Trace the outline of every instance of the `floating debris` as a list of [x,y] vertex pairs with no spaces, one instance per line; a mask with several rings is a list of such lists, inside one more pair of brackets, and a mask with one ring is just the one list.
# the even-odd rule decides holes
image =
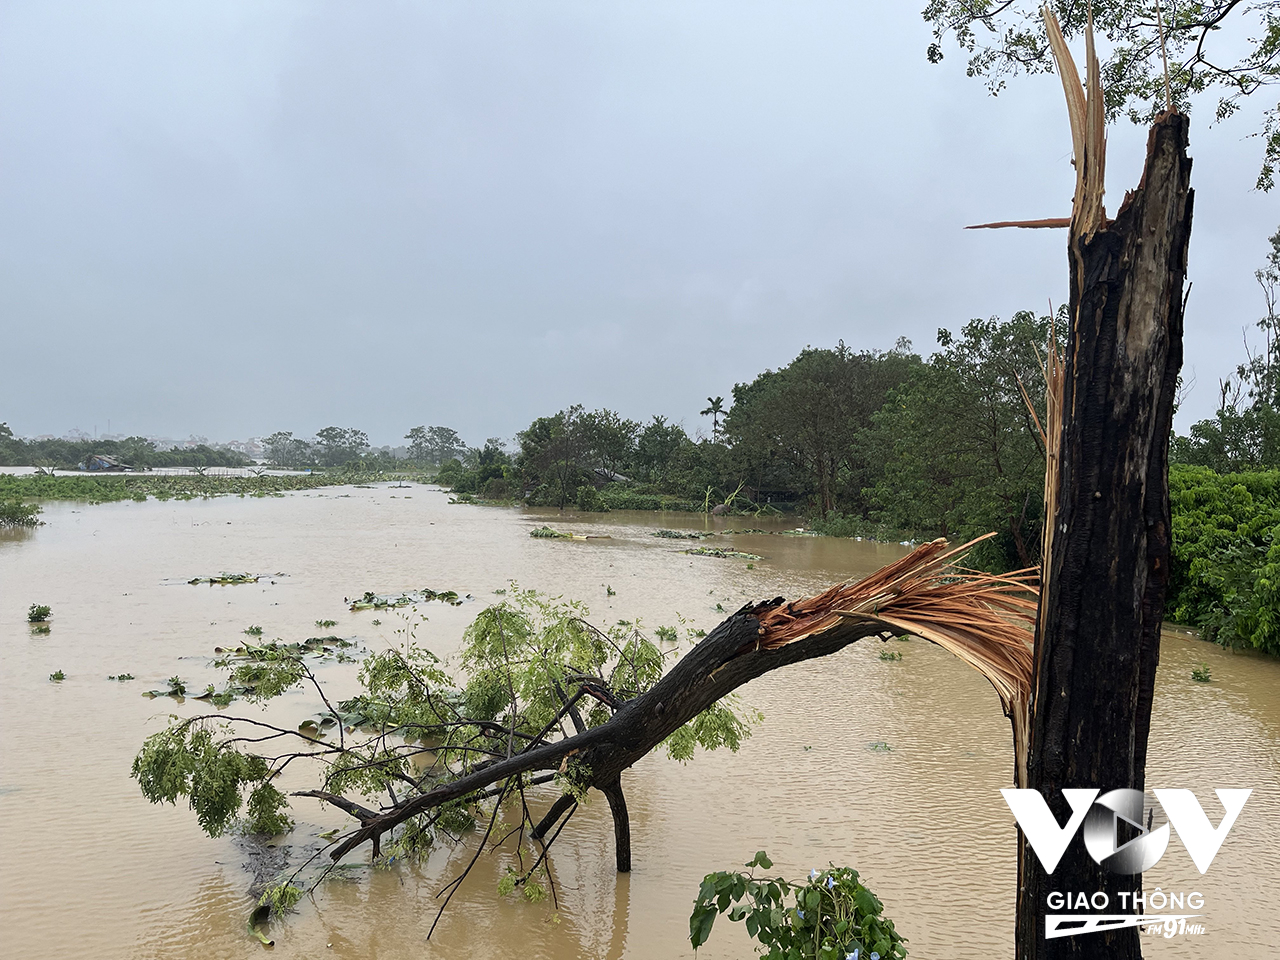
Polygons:
[[530,531],[530,536],[534,538],[553,539],[590,540],[602,540],[613,539],[608,535],[602,535],[590,534],[586,535],[569,533],[557,531],[547,526],[543,526]]
[[[661,529],[651,533],[651,536],[670,539],[683,539],[698,540],[707,538],[717,535],[713,532],[695,531],[679,531],[667,529]],[[738,532],[736,531],[724,531],[728,533]]]
[[543,526],[530,531],[530,536],[534,538],[559,539],[572,539],[573,535],[569,533],[563,533],[555,530],[547,526]]
[[259,645],[245,644],[233,648],[215,647],[214,652],[220,655],[214,666],[226,667],[234,660],[267,661],[279,660],[282,654],[299,657],[304,656],[320,656],[338,655],[342,659],[341,652],[356,645],[355,641],[336,636],[311,637],[303,641],[288,643],[278,640]]
[[180,699],[186,696],[187,690],[185,682],[179,677],[175,676],[168,679],[169,690],[152,690],[144,692],[142,696],[153,699],[164,696]]
[[439,592],[424,588],[422,590],[383,595],[366,592],[358,599],[343,598],[349,605],[349,610],[356,611],[374,609],[388,609],[435,601],[443,602],[453,606],[460,606],[467,600],[474,599],[470,594],[460,598],[456,591],[445,591]]
[[244,573],[233,573],[223,572],[216,576],[204,577],[196,577],[186,582],[192,585],[206,583],[212,585],[228,585],[256,583],[261,579],[261,575]]
[[724,559],[733,558],[755,561],[764,559],[761,556],[738,551],[706,547],[699,547],[686,550],[682,552],[690,555],[707,556]]

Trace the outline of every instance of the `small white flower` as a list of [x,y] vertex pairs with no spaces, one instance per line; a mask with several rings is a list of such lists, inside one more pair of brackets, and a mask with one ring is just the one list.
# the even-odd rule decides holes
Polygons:
[[860,948],[855,948],[853,952],[845,954],[845,960],[859,960]]

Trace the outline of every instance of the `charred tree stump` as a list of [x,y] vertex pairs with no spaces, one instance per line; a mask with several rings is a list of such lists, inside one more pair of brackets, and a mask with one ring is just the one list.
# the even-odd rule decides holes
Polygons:
[[[1027,785],[1040,791],[1063,824],[1069,813],[1061,788],[1142,789],[1170,552],[1168,448],[1177,379],[1182,360],[1183,292],[1192,215],[1187,117],[1167,112],[1152,127],[1141,185],[1127,196],[1115,220],[1093,230],[1072,228],[1069,246],[1072,324],[1066,349],[1057,497],[1035,653],[1035,684],[1031,709]],[[1140,889],[1141,877],[1111,873],[1093,861],[1077,837],[1050,878],[1025,839],[1020,837],[1016,953],[1019,960],[1140,958],[1139,931],[1135,928],[1045,940],[1046,896],[1052,891],[1106,891],[1117,905],[1116,893]]]

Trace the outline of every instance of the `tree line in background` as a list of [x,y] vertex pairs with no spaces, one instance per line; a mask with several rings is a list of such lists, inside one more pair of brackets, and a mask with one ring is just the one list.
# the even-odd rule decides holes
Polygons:
[[[735,386],[727,409],[723,397],[708,398],[709,436],[695,436],[659,414],[644,423],[578,405],[533,420],[510,447],[497,437],[472,448],[449,426],[414,426],[399,451],[373,450],[362,430],[329,426],[307,440],[282,431],[263,439],[267,459],[279,467],[432,472],[461,498],[595,511],[622,509],[799,514],[816,533],[900,539],[943,536],[957,540],[996,531],[976,561],[987,569],[1004,570],[1038,565],[1045,451],[1034,411],[1044,410],[1042,358],[1050,336],[1063,337],[1067,320],[1022,312],[1007,320],[972,320],[957,332],[938,330],[936,352],[924,359],[903,339],[890,351],[807,348],[788,364]],[[1267,311],[1257,325],[1263,341],[1221,386],[1219,410],[1173,441],[1174,566],[1168,608],[1175,619],[1204,627],[1220,641],[1280,651],[1280,500],[1280,230],[1258,275]],[[237,454],[212,450],[156,451],[148,441],[23,441],[0,424],[0,455],[5,463],[76,462],[89,452],[105,452],[138,466],[243,463]]]
[[889,351],[855,351],[842,342],[832,349],[808,348],[788,364],[735,387],[727,410],[721,398],[710,398],[711,435],[696,438],[659,414],[643,424],[606,409],[592,410],[576,405],[535,420],[517,436],[511,452],[498,441],[441,462],[437,479],[459,493],[485,499],[582,510],[635,509],[801,513],[816,530],[840,535],[967,536],[995,529],[1000,534],[984,559],[989,565],[1007,568],[1037,563],[1044,454],[1039,430],[1027,404],[1044,404],[1040,359],[1051,328],[1049,318],[1021,312],[1008,321],[974,320],[957,333],[938,331],[939,351],[924,360],[902,339]]
[[[1038,565],[1045,451],[1036,415],[1045,406],[1041,361],[1050,336],[1065,334],[1066,320],[1023,312],[1007,320],[973,320],[956,333],[940,329],[936,353],[924,360],[903,340],[888,352],[808,348],[790,363],[736,386],[727,411],[721,398],[708,398],[711,436],[697,439],[659,415],[642,425],[608,410],[588,411],[577,405],[532,422],[509,453],[496,440],[442,464],[438,478],[460,494],[589,511],[614,508],[708,510],[719,503],[736,510],[799,512],[817,532],[839,535],[969,538],[993,530],[998,535],[976,561],[990,570]],[[1265,299],[1261,347],[1245,346],[1246,360],[1220,387],[1219,410],[1172,441],[1173,569],[1167,610],[1176,621],[1196,625],[1227,646],[1249,646],[1280,655],[1280,320],[1276,310],[1280,279],[1280,231],[1275,233],[1266,265],[1256,275]]]
[[249,464],[250,460],[238,452],[201,443],[190,447],[176,447],[166,450],[158,448],[154,442],[142,437],[130,437],[122,440],[49,438],[45,439],[24,439],[16,437],[6,423],[0,423],[0,466],[34,466],[74,470],[91,455],[106,456],[139,469],[163,467],[237,467]]

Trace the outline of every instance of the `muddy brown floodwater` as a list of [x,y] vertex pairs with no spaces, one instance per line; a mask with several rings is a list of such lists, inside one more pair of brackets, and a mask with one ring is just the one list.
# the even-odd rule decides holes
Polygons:
[[[214,646],[234,643],[251,623],[289,641],[317,634],[316,619],[337,620],[336,632],[376,647],[397,641],[395,614],[346,611],[345,595],[428,587],[477,597],[460,608],[429,605],[417,638],[444,656],[455,650],[464,626],[508,581],[585,600],[597,622],[639,618],[650,627],[676,623],[677,612],[706,630],[749,599],[801,595],[872,570],[904,552],[900,545],[758,534],[734,536],[734,546],[766,558],[754,564],[684,555],[684,543],[649,536],[658,527],[702,527],[700,516],[619,513],[578,517],[449,503],[435,488],[380,485],[253,499],[45,506],[45,527],[0,534],[0,954],[17,958],[242,958],[265,950],[247,935],[249,856],[233,838],[208,839],[185,807],[151,806],[127,773],[144,736],[205,706],[139,696],[176,673],[198,688],[219,678],[210,661]],[[908,940],[913,958],[1011,957],[1016,833],[998,790],[1011,782],[1011,734],[986,681],[938,648],[915,639],[892,644],[905,658],[885,663],[874,641],[760,678],[741,691],[742,702],[766,716],[740,752],[697,755],[687,766],[653,755],[623,777],[632,821],[634,873],[615,875],[608,805],[598,796],[574,817],[552,853],[561,909],[497,897],[506,854],[484,855],[428,943],[439,890],[470,850],[439,850],[424,865],[345,869],[272,930],[280,958],[690,958],[686,920],[702,875],[739,865],[764,848],[788,877],[831,862],[856,866]],[[1147,785],[1192,788],[1217,824],[1216,787],[1253,787],[1254,793],[1207,874],[1200,876],[1178,840],[1145,879],[1146,887],[1203,892],[1205,935],[1143,940],[1148,957],[1271,958],[1280,944],[1274,908],[1280,893],[1280,664],[1169,633],[1162,644]],[[294,803],[298,827],[281,841],[290,855],[314,845],[317,833],[344,824],[341,815],[310,800]],[[721,919],[701,958],[750,956],[744,932]],[[280,575],[246,586],[189,586],[182,580],[233,569]],[[527,534],[550,516],[555,526],[611,535],[610,540],[548,541]],[[33,601],[54,608],[49,635],[33,635],[24,616]],[[273,709],[301,718],[320,706],[298,692]],[[352,684],[351,666],[334,665],[321,673],[343,692]],[[1213,683],[1193,683],[1188,674],[1200,662],[1210,665]],[[715,528],[767,524],[715,519]]]

